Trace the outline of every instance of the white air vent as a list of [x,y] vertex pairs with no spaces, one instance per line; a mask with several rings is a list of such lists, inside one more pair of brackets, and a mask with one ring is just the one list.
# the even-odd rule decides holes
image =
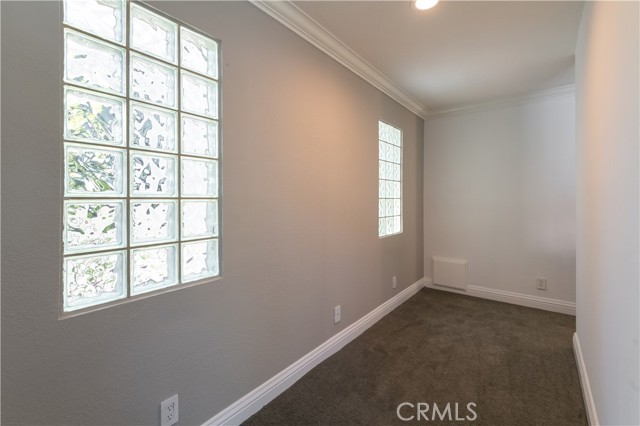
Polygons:
[[468,279],[467,260],[441,257],[434,257],[432,259],[432,274],[433,283],[437,285],[466,290],[468,285]]

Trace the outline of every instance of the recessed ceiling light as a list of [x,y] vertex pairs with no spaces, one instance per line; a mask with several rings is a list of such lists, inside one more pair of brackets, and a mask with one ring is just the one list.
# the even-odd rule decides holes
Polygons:
[[414,4],[414,8],[418,10],[425,10],[429,9],[433,7],[437,4],[439,0],[415,0]]

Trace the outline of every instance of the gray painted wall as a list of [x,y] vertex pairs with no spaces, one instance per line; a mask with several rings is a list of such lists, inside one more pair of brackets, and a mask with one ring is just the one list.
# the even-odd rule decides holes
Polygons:
[[[246,2],[158,2],[156,7],[223,40],[224,184],[224,277],[216,282],[144,299],[65,320],[57,320],[61,221],[62,45],[60,5],[54,2],[2,2],[2,424],[158,424],[160,401],[178,392],[181,424],[200,424],[422,276],[422,159],[423,121]],[[380,240],[377,235],[377,123],[380,118],[404,130],[404,234]],[[339,325],[333,325],[333,305],[342,304],[343,318]],[[398,275],[398,289],[391,290],[391,275]]]
[[[495,108],[425,121],[425,184],[425,218],[425,277],[431,277],[431,256],[440,256],[467,259],[470,285],[571,302],[575,301],[575,111],[574,95],[569,94],[562,96],[551,96],[535,102]],[[536,289],[536,277],[547,277],[548,288],[545,292]]]
[[640,366],[639,263],[640,255],[639,238],[640,196],[639,191],[640,119],[639,85],[640,43],[640,8],[638,2],[610,2],[598,1],[585,4],[576,51],[577,216],[577,331],[600,425],[640,425]]

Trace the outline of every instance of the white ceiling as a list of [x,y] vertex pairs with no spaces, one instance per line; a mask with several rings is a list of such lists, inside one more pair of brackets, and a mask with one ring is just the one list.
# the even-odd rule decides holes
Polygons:
[[442,1],[433,9],[426,11],[414,11],[409,0],[395,1],[295,1],[295,5],[392,81],[404,92],[433,112],[438,110],[507,97],[511,97],[574,83],[574,52],[583,1]]

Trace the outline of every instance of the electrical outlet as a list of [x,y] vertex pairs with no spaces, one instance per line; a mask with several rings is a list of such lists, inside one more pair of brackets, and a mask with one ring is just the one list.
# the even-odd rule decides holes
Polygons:
[[334,308],[334,323],[336,324],[340,322],[341,320],[341,305],[339,305]]
[[173,425],[178,422],[179,417],[178,400],[178,395],[176,394],[161,403],[161,417],[160,426],[169,426]]
[[394,276],[392,278],[392,288],[394,288],[394,290],[397,286],[397,278],[398,277]]
[[547,289],[547,279],[543,277],[537,277],[536,280],[536,287],[538,290],[542,290],[546,291]]

